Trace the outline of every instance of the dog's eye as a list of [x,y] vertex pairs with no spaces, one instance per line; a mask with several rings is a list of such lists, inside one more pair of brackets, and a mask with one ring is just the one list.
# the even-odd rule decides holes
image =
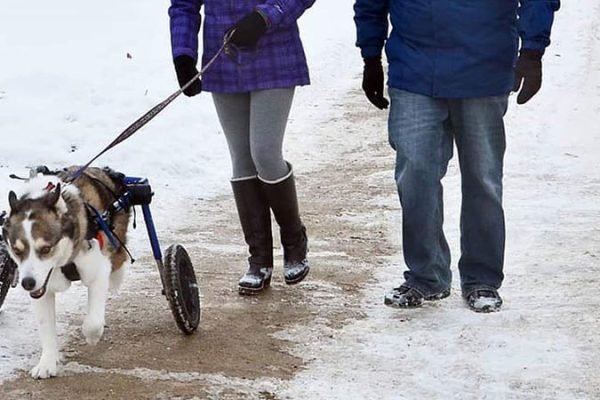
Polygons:
[[15,255],[19,256],[23,255],[24,251],[20,249],[13,247],[12,248],[12,249]]
[[39,249],[39,253],[42,255],[46,255],[50,253],[52,249],[52,247],[50,246],[44,246]]

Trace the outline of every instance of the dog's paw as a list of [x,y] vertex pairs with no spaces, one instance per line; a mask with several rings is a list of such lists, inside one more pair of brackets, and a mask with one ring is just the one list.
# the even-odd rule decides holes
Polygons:
[[99,341],[103,334],[104,330],[104,321],[95,321],[90,319],[86,319],[83,324],[82,328],[83,334],[86,340],[89,345],[96,345]]
[[35,379],[46,379],[57,375],[57,369],[58,357],[45,357],[43,355],[39,362],[35,367],[31,369],[30,374]]

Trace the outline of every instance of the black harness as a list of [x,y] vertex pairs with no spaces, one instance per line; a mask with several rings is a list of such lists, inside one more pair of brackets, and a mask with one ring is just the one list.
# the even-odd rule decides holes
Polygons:
[[[97,237],[101,229],[98,225],[97,218],[86,204],[86,210],[88,222],[88,227],[85,238],[88,242],[89,241]],[[62,273],[68,280],[72,282],[81,280],[81,277],[78,271],[74,262],[70,262],[60,268]]]
[[[89,203],[85,203],[85,207],[88,223],[88,228],[84,239],[88,241],[95,239],[99,240],[102,248],[104,244],[100,233],[104,233],[112,246],[116,249],[122,244],[120,240],[114,233],[111,227],[111,222],[113,218],[113,214],[110,209],[102,213],[97,210]],[[74,262],[71,262],[61,267],[61,271],[66,278],[70,281],[80,281],[81,277]],[[103,169],[114,181],[118,182],[122,180],[123,174],[117,172],[108,168]],[[111,192],[116,197],[115,193],[101,181],[97,181],[91,177],[92,184],[96,184]]]
[[61,268],[61,271],[66,278],[70,281],[72,282],[81,280],[80,274],[77,270],[76,266],[72,261]]
[[[86,210],[88,222],[88,228],[86,233],[85,240],[89,241],[95,239],[99,240],[101,247],[104,245],[102,237],[100,236],[103,232],[112,246],[116,249],[122,244],[110,227],[110,221],[112,221],[112,214],[110,210],[101,214],[94,208],[90,204],[86,203]],[[78,272],[74,262],[71,262],[61,267],[61,271],[66,278],[70,281],[77,281],[81,280],[80,274]]]

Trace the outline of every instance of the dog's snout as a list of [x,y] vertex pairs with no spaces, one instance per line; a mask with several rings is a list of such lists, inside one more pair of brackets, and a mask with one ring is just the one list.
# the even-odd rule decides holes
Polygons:
[[29,291],[33,290],[36,285],[36,282],[34,278],[29,277],[25,277],[22,281],[22,285],[25,290]]

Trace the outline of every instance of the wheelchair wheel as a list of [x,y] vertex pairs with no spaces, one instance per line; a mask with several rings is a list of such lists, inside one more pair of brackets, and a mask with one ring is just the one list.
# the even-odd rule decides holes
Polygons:
[[0,241],[0,308],[1,308],[6,297],[8,291],[11,286],[13,278],[13,274],[16,267],[13,261],[10,257],[5,247],[3,242]]
[[197,329],[200,319],[200,309],[199,290],[195,273],[191,261],[187,252],[182,245],[172,245],[165,251],[164,264],[164,284],[165,294],[169,302],[172,313],[180,330],[186,334],[191,334]]

